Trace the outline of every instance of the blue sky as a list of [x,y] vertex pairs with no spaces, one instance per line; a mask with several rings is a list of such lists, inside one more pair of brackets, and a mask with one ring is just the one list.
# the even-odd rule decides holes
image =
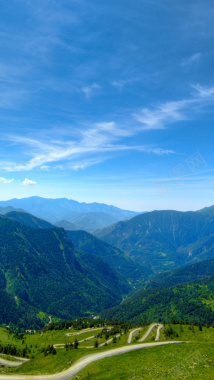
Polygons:
[[213,166],[214,158],[213,146],[214,128],[214,6],[212,1],[154,0],[90,0],[70,0],[50,1],[12,0],[8,2],[0,0],[0,80],[1,84],[0,101],[1,138],[0,163],[0,200],[36,195],[55,198],[63,197],[88,202],[101,202],[137,211],[160,209],[194,210],[214,204],[213,198],[214,178]]

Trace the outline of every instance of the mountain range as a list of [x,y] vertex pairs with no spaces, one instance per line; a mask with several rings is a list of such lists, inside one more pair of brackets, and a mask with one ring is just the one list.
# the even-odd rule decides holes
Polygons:
[[[198,323],[209,323],[213,317],[214,261],[214,206],[196,212],[156,211],[140,214],[128,220],[118,222],[105,228],[99,229],[92,234],[83,230],[69,230],[69,221],[63,220],[65,229],[55,225],[26,211],[19,211],[8,205],[0,209],[0,229],[0,322],[13,322],[22,327],[29,326],[37,327],[42,325],[41,313],[50,314],[60,318],[72,318],[100,313],[101,317],[125,319],[135,323],[148,323],[154,320],[160,321],[175,318],[194,320]],[[93,211],[88,213],[89,220],[92,215],[105,222],[105,213]],[[82,213],[74,217],[79,218],[87,222]],[[53,200],[49,200],[47,210]]]
[[[107,221],[98,228],[105,226],[108,220],[109,225],[121,220],[129,219],[138,214],[138,213],[133,211],[123,210],[114,206],[104,204],[96,203],[80,203],[76,201],[66,198],[50,199],[35,196],[21,199],[13,199],[6,201],[0,201],[0,207],[7,207],[20,208],[38,217],[46,220],[54,224],[63,220],[71,222],[73,221],[71,219],[76,217],[80,214],[82,215],[79,220],[77,217],[77,225],[84,223],[82,219],[84,214],[92,213],[90,216],[94,223],[99,219],[99,215],[92,216],[94,212],[95,213],[102,213],[102,224],[105,218]],[[98,227],[96,222],[95,229]]]

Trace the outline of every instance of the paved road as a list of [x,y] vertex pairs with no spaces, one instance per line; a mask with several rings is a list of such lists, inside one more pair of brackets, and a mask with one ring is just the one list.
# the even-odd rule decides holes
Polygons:
[[153,328],[157,326],[158,327],[163,325],[161,325],[156,323],[152,323],[149,327],[145,334],[143,336],[139,341],[139,343],[143,342],[149,335]]
[[0,380],[58,380],[71,380],[72,376],[76,375],[77,373],[91,363],[108,357],[125,353],[132,351],[151,347],[165,345],[170,344],[183,343],[178,341],[171,341],[169,342],[161,342],[131,345],[126,346],[119,348],[114,349],[99,353],[88,355],[78,361],[74,364],[67,370],[60,373],[55,374],[51,375],[39,375],[35,376],[31,375],[0,375]]
[[[116,335],[112,338],[111,338],[103,343],[99,344],[99,347],[107,346],[109,344],[114,340],[114,337],[118,338],[122,335],[121,334],[117,334],[119,335]],[[95,347],[93,346],[82,346],[79,348],[89,348],[91,349]]]
[[3,358],[0,357],[0,364],[4,365],[8,367],[17,367],[23,364],[23,362],[19,361],[15,361],[7,360]]
[[157,329],[157,333],[155,341],[158,341],[160,338],[160,331],[163,327],[163,325],[161,324],[159,324]]
[[137,328],[139,329],[135,329],[130,332],[127,343],[130,344],[132,342],[133,334],[134,334],[139,331],[141,331],[141,328]]
[[[82,340],[78,341],[78,343],[81,343],[86,341],[91,340],[97,337],[95,336],[91,336],[93,337],[86,338]],[[63,348],[67,345],[65,344],[56,344],[52,346],[55,348]]]
[[[73,333],[67,333],[66,336],[70,336],[81,335],[81,334],[93,331],[102,330],[105,328],[103,327],[101,328],[91,329],[87,329],[80,331],[82,332],[76,333],[77,332]],[[108,329],[107,329],[108,331],[110,330]]]

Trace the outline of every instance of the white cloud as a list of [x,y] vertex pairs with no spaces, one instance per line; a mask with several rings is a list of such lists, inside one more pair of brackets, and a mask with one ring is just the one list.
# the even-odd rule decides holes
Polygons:
[[196,53],[194,54],[190,57],[186,59],[183,60],[181,64],[182,66],[186,66],[190,65],[195,62],[199,60],[201,56],[201,53]]
[[[4,139],[18,145],[26,155],[31,157],[28,161],[18,162],[0,162],[0,168],[8,172],[15,171],[30,171],[37,167],[43,170],[55,169],[59,168],[62,169],[66,166],[76,170],[89,166],[94,165],[107,159],[112,153],[132,150],[136,150],[157,155],[170,154],[174,154],[174,151],[157,146],[143,145],[132,145],[130,137],[138,136],[143,131],[148,131],[165,129],[170,125],[179,121],[194,117],[196,112],[200,112],[202,108],[214,100],[214,87],[206,88],[199,85],[192,86],[197,91],[190,98],[177,101],[163,103],[152,109],[144,108],[140,111],[135,113],[123,124],[118,124],[114,121],[100,122],[87,126],[83,125],[80,130],[74,129],[73,140],[62,133],[63,138],[48,139],[46,130],[39,138],[31,138],[20,136],[0,136]],[[49,165],[54,162],[56,165]]]
[[168,102],[164,104],[160,105],[156,109],[151,110],[147,108],[143,108],[138,114],[133,114],[133,117],[143,125],[140,129],[146,130],[150,130],[165,129],[167,124],[181,120],[186,119],[185,115],[181,112],[189,101],[179,101],[175,102]]
[[202,97],[200,98],[205,98],[212,97],[213,94],[214,96],[214,86],[212,87],[204,87],[199,84],[195,84],[197,85],[192,85],[192,86],[196,91],[198,96]]
[[22,183],[22,185],[27,186],[32,185],[36,185],[37,183],[37,182],[30,180],[26,178],[25,179]]
[[86,98],[90,98],[94,92],[94,90],[98,89],[101,87],[96,83],[94,83],[90,86],[85,86],[81,88],[81,92],[83,92],[86,97]]
[[185,120],[192,117],[192,115],[202,107],[214,100],[214,87],[204,87],[198,84],[192,86],[196,91],[192,98],[176,101],[163,103],[152,109],[144,108],[139,112],[132,115],[136,120],[142,124],[138,129],[147,131],[154,130],[166,129],[168,125],[182,120]]
[[0,177],[0,182],[7,184],[9,184],[13,182],[15,180],[13,179],[6,179],[2,177]]

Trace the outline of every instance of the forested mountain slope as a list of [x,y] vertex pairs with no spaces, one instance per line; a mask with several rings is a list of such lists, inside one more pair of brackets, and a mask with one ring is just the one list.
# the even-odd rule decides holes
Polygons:
[[137,263],[132,260],[129,256],[119,249],[112,246],[102,241],[91,234],[85,231],[66,231],[67,235],[73,243],[76,248],[95,255],[103,259],[109,266],[127,279],[132,285],[136,285],[136,284],[146,280],[153,273],[152,270]]
[[214,276],[202,280],[176,286],[172,287],[155,288],[147,290],[143,290],[128,298],[119,305],[104,311],[100,314],[102,318],[110,319],[110,318],[129,321],[137,324],[150,323],[155,321],[160,322],[164,321],[168,323],[173,319],[177,319],[198,324],[212,324],[214,320]]
[[[121,295],[128,292],[129,286],[105,263],[100,258],[81,252],[75,251],[73,245],[66,235],[64,230],[57,228],[43,229],[26,226],[5,217],[0,217],[0,284],[4,297],[11,306],[11,310],[14,309],[14,299],[20,318],[17,322],[21,324],[25,314],[29,310],[34,308],[64,318],[71,318],[82,315],[88,312],[96,313],[104,308],[117,303],[121,300]],[[1,296],[0,303],[2,308],[3,299]],[[9,297],[11,294],[13,298]]]
[[[147,266],[157,272],[168,270],[184,265],[192,260],[193,256],[185,251],[185,247],[191,244],[201,245],[199,241],[203,242],[203,239],[209,239],[214,232],[214,219],[203,215],[197,212],[160,211],[153,211],[155,212],[146,213],[139,215],[127,221],[117,223],[117,224],[95,232],[94,235],[104,241],[121,249],[137,262]],[[202,256],[201,260],[206,259]]]
[[172,271],[162,273],[153,277],[149,280],[145,282],[143,288],[148,289],[160,287],[173,286],[184,283],[202,279],[210,276],[214,276],[214,260],[206,260],[200,262],[182,267]]
[[[152,270],[139,264],[135,262],[127,255],[124,252],[117,248],[113,247],[97,238],[93,235],[85,231],[66,231],[67,236],[73,243],[75,248],[82,251],[92,254],[104,260],[112,269],[117,271],[119,275],[123,276],[125,282],[127,281],[133,286],[143,282],[153,273]],[[28,213],[13,212],[5,215],[5,217],[19,222],[25,225],[36,228],[56,228],[55,226],[47,222]]]

